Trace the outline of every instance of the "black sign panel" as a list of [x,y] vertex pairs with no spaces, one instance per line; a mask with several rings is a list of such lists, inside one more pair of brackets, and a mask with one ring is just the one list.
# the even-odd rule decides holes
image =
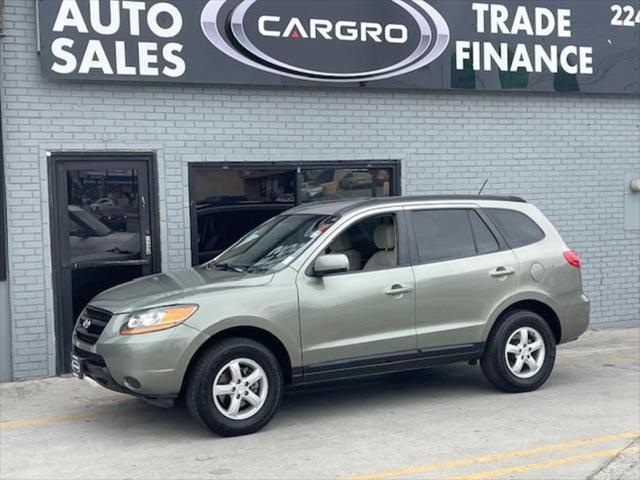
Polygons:
[[39,0],[40,55],[44,74],[54,80],[183,82],[188,83],[439,89],[506,90],[640,94],[640,0],[503,0],[498,3],[467,0],[54,0]]

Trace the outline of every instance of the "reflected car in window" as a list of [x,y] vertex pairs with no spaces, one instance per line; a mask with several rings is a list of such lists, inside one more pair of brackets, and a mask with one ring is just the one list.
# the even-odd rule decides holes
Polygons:
[[347,174],[340,182],[340,187],[347,190],[358,189],[370,188],[372,184],[372,174],[368,171],[355,171]]
[[99,212],[102,208],[106,207],[110,207],[115,205],[113,201],[109,198],[100,198],[93,202],[90,206],[90,210],[93,212]]
[[104,206],[97,212],[99,221],[115,231],[121,231],[123,232],[127,230],[127,216],[123,208],[118,206]]
[[315,200],[321,197],[323,193],[323,186],[317,182],[309,181],[307,182],[303,182],[300,186],[301,203],[307,202]]
[[70,260],[74,263],[93,262],[103,260],[123,260],[139,258],[140,252],[140,240],[139,233],[121,232],[116,232],[100,221],[92,214],[77,206],[68,206],[69,220],[70,252]]

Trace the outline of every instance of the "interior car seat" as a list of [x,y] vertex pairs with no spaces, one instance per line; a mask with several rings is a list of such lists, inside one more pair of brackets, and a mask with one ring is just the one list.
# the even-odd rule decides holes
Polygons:
[[329,248],[329,253],[341,253],[346,255],[349,260],[349,270],[352,271],[361,269],[362,265],[362,256],[360,252],[352,248],[352,242],[348,235],[342,234],[333,241]]
[[372,255],[363,268],[364,271],[369,271],[394,267],[397,266],[396,237],[395,232],[395,226],[392,224],[379,224],[374,231],[374,241],[378,251]]

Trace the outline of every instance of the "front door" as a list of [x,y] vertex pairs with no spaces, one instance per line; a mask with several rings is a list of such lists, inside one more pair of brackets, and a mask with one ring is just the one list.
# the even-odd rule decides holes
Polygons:
[[406,356],[411,357],[416,354],[415,301],[414,277],[407,255],[402,249],[403,242],[398,242],[398,232],[405,229],[397,213],[389,212],[374,215],[353,223],[329,241],[324,253],[344,253],[350,261],[350,271],[346,273],[316,277],[301,271],[298,276],[298,282],[303,359],[305,366],[305,379],[320,377],[325,373],[338,378],[341,371],[347,376],[356,369],[371,367]]
[[90,300],[104,290],[145,275],[159,271],[158,249],[153,210],[155,199],[151,192],[151,156],[131,156],[105,155],[93,156],[89,155],[57,156],[52,157],[53,180],[52,219],[54,223],[55,243],[53,251],[54,277],[56,281],[56,306],[58,346],[58,369],[60,373],[68,371],[71,348],[71,338],[75,320]]

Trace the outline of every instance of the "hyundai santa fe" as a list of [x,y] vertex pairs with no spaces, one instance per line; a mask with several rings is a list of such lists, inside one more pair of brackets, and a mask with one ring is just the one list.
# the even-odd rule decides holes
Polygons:
[[285,387],[417,369],[456,362],[478,362],[490,383],[507,392],[527,392],[541,387],[552,373],[557,345],[577,339],[589,324],[589,302],[582,291],[579,255],[569,249],[548,219],[534,206],[516,197],[465,196],[433,196],[343,200],[312,203],[290,209],[260,225],[212,260],[197,268],[145,277],[111,289],[95,297],[80,315],[73,335],[72,371],[79,377],[87,376],[110,389],[131,394],[156,404],[171,406],[177,397],[183,399],[193,418],[208,430],[227,436],[254,432],[266,425],[277,411]]

